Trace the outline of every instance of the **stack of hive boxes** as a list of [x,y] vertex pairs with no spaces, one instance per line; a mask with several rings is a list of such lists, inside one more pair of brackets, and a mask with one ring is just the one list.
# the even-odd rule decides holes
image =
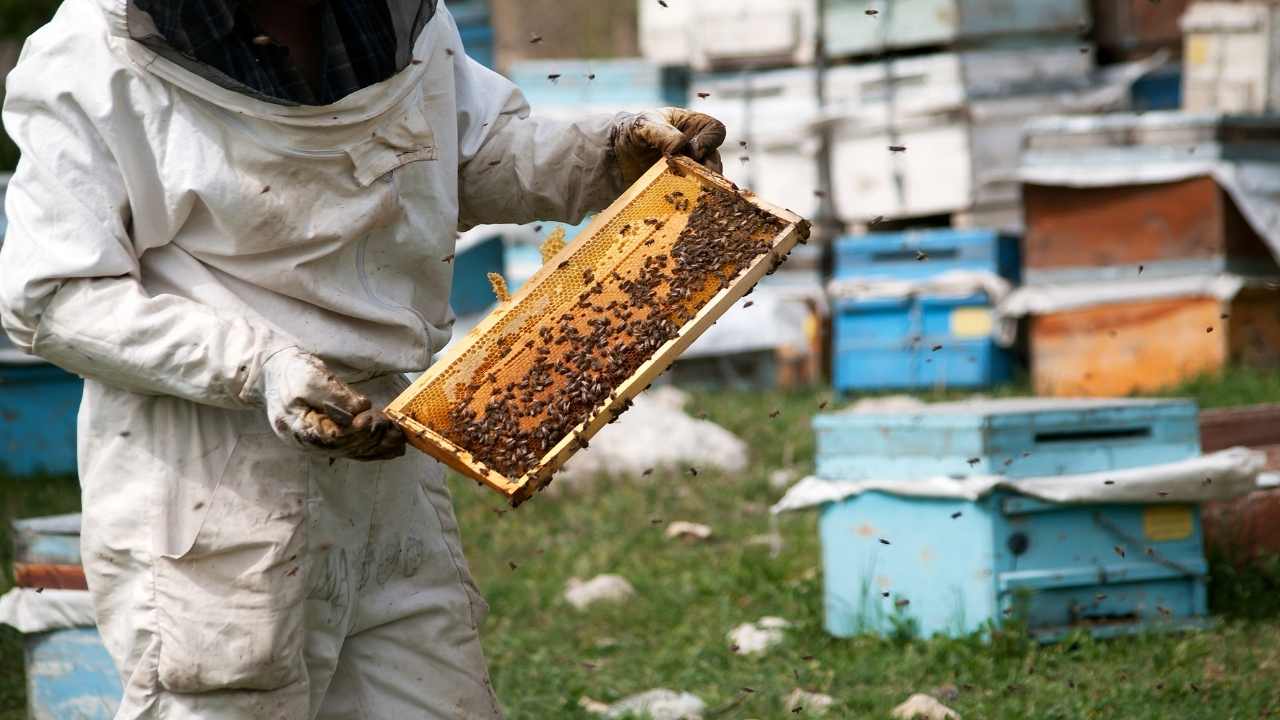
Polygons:
[[[537,115],[565,120],[577,120],[587,115],[597,113],[637,112],[670,106],[688,105],[688,69],[681,66],[662,66],[642,58],[599,59],[517,60],[506,71],[507,76],[520,87]],[[527,242],[508,243],[508,279],[516,289],[541,263],[537,244],[558,227],[566,232],[566,241],[570,241],[588,224],[586,220],[573,227],[560,223],[537,223],[527,226],[518,236]]]
[[994,314],[994,306],[1018,282],[1021,269],[1017,237],[986,230],[959,230],[944,229],[875,234],[843,239],[838,243],[834,279],[828,286],[833,305],[833,385],[839,392],[932,388],[982,388],[1011,380],[1014,366],[1009,337]]
[[1093,52],[1078,39],[1089,18],[1084,0],[1030,0],[995,11],[988,3],[960,0],[901,3],[850,0],[830,2],[825,45],[833,64],[826,79],[826,106],[819,108],[813,62],[816,51],[816,4],[808,0],[740,0],[670,1],[664,5],[640,0],[641,48],[649,59],[662,64],[689,64],[693,69],[694,106],[723,118],[730,129],[727,174],[734,180],[807,216],[817,208],[816,127],[830,122],[834,134],[835,204],[843,220],[850,223],[958,216],[958,223],[1017,225],[1017,185],[1010,180],[1017,163],[1018,129],[1025,118],[1048,111],[1069,111],[1092,82]]
[[1274,138],[1280,135],[1280,116],[1240,116],[1171,113],[1042,119],[1030,125],[1022,170],[1026,212],[1025,285],[1007,305],[1008,313],[1030,315],[1030,353],[1035,391],[1058,396],[1109,396],[1164,389],[1234,363],[1265,368],[1280,365],[1280,315],[1276,314],[1280,227],[1270,220],[1278,211],[1271,180],[1280,166]]
[[669,106],[680,106],[688,103],[688,70],[678,66],[661,66],[640,58],[596,60],[573,59],[551,60],[528,60],[513,63],[506,73],[522,90],[538,115],[577,120],[587,114],[647,110]]
[[1179,20],[1183,31],[1182,112],[1041,118],[1028,126],[1020,171],[1025,205],[1025,285],[1004,308],[1010,314],[1029,315],[1031,365],[1035,389],[1042,394],[1102,396],[1157,391],[1234,364],[1265,367],[1280,366],[1280,316],[1275,312],[1280,266],[1280,203],[1272,181],[1280,167],[1275,138],[1280,136],[1280,87],[1274,71],[1280,61],[1280,5],[1257,2],[1197,2]]

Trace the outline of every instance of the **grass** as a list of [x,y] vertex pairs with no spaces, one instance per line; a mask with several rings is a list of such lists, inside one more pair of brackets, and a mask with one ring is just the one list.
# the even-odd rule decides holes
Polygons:
[[[833,639],[822,630],[822,578],[815,515],[798,514],[771,521],[766,508],[778,496],[767,480],[779,468],[811,469],[814,444],[807,423],[829,393],[696,393],[689,407],[744,437],[755,455],[749,470],[732,478],[713,472],[660,471],[647,480],[600,479],[586,487],[559,487],[512,513],[489,491],[454,482],[455,500],[474,573],[493,609],[483,632],[496,687],[511,718],[591,718],[577,705],[584,696],[607,702],[654,687],[694,692],[728,718],[789,718],[782,701],[797,686],[837,698],[829,718],[880,718],[913,693],[953,684],[960,694],[949,704],[966,718],[1124,718],[1128,720],[1186,718],[1223,720],[1280,716],[1280,559],[1269,559],[1246,571],[1215,563],[1211,595],[1220,623],[1210,631],[1096,641],[1082,633],[1052,646],[1039,646],[1017,632],[996,633],[991,639]],[[0,483],[0,506],[12,517],[74,510],[77,490],[71,482]],[[1193,383],[1178,391],[1209,405],[1280,400],[1277,378],[1241,371],[1218,381]],[[568,578],[620,573],[634,584],[638,596],[628,604],[575,611],[560,598]],[[782,647],[761,658],[733,655],[725,636],[732,627],[768,615],[782,616],[794,623]],[[20,646],[15,633],[0,632],[0,720],[21,719],[23,698]],[[667,541],[662,531],[672,519],[711,524],[716,536],[702,545]],[[776,557],[758,538],[776,531],[784,541]]]
[[[951,683],[961,690],[952,706],[967,718],[1252,718],[1280,707],[1280,693],[1272,679],[1280,659],[1280,622],[1229,620],[1213,631],[1097,642],[1083,634],[1044,648],[1013,632],[988,645],[978,640],[835,640],[822,631],[820,570],[814,517],[806,515],[783,518],[779,528],[786,544],[777,558],[748,539],[770,530],[764,508],[772,496],[759,472],[740,478],[701,476],[695,481],[666,477],[644,485],[627,482],[539,498],[517,514],[495,517],[496,501],[468,485],[458,485],[457,500],[476,576],[494,608],[485,636],[498,691],[513,718],[587,718],[576,706],[581,695],[608,701],[656,686],[691,691],[716,708],[739,702],[731,717],[785,717],[782,702],[795,686],[826,693],[840,701],[835,717],[881,717],[911,694]],[[619,572],[635,585],[639,597],[630,604],[576,613],[559,598],[569,576],[588,577],[601,572]],[[731,627],[774,614],[796,623],[781,649],[760,659],[732,655],[724,635]],[[699,520],[714,526],[718,539],[703,546],[663,540],[662,528],[669,519]]]
[[1202,408],[1211,408],[1266,403],[1280,403],[1280,371],[1245,368],[1233,368],[1221,374],[1202,376],[1170,390],[1168,394],[1181,397],[1195,398]]
[[[832,639],[821,627],[821,573],[814,515],[784,516],[777,527],[785,543],[778,557],[750,540],[771,530],[766,508],[777,497],[766,481],[770,471],[793,464],[805,469],[812,462],[812,439],[806,423],[826,394],[811,392],[786,396],[764,393],[697,394],[692,407],[741,435],[757,454],[751,470],[738,477],[667,475],[648,482],[618,480],[538,498],[515,513],[494,514],[502,507],[488,492],[460,482],[455,497],[474,572],[494,608],[485,634],[496,686],[512,718],[588,718],[577,706],[580,696],[609,701],[654,687],[695,692],[713,708],[734,707],[725,717],[784,717],[783,700],[796,686],[836,697],[835,717],[882,717],[912,693],[951,684],[960,690],[951,707],[970,718],[1257,718],[1280,712],[1280,688],[1273,680],[1280,663],[1280,561],[1256,571],[1231,571],[1223,565],[1212,589],[1222,623],[1210,631],[1095,641],[1083,632],[1053,646],[1040,646],[1014,631],[990,640]],[[622,574],[636,586],[638,598],[627,605],[574,612],[559,598],[568,579],[607,572]],[[760,659],[731,654],[725,635],[732,627],[767,615],[783,616],[795,624],[781,649]],[[717,531],[713,543],[692,545],[664,540],[661,532],[669,520],[704,521]]]

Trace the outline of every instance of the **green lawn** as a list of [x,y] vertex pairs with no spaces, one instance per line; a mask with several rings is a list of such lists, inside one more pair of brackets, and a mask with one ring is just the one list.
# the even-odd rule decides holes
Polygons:
[[[832,639],[821,629],[821,572],[814,514],[784,516],[776,527],[784,542],[777,557],[751,539],[772,532],[767,507],[778,496],[766,479],[778,467],[812,468],[813,441],[807,423],[826,393],[696,393],[691,408],[741,434],[756,454],[752,469],[742,477],[660,472],[645,481],[600,479],[587,488],[558,488],[511,513],[493,493],[463,482],[453,484],[464,537],[476,577],[493,608],[484,637],[498,691],[512,719],[589,718],[577,705],[583,695],[605,702],[654,687],[695,692],[727,718],[776,718],[793,716],[782,708],[783,698],[797,687],[830,694],[838,700],[829,717],[880,718],[911,693],[951,684],[960,692],[951,705],[966,718],[1141,718],[1280,718],[1280,560],[1244,572],[1215,564],[1212,592],[1220,624],[1208,632],[1094,641],[1083,633],[1053,646],[1040,646],[1011,631],[990,640]],[[639,596],[628,604],[576,612],[560,598],[567,579],[618,572],[633,582]],[[1184,391],[1211,405],[1280,400],[1280,381],[1259,374],[1237,373],[1223,381],[1191,384]],[[732,655],[724,635],[734,626],[768,615],[780,615],[795,623],[782,647],[763,658]],[[76,506],[74,484],[45,482],[20,495],[12,482],[1,486],[0,504],[12,516],[61,512]],[[0,633],[0,720],[22,718],[21,648],[13,632]],[[711,542],[694,544],[664,540],[663,529],[673,519],[708,523],[717,533]]]

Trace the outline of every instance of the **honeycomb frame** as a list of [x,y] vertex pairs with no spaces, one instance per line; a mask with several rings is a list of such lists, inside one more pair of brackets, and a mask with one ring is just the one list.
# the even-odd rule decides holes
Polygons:
[[[588,225],[573,242],[550,259],[513,297],[498,306],[385,409],[387,416],[403,429],[410,444],[471,479],[492,488],[517,507],[545,485],[579,448],[673,363],[686,348],[780,262],[810,232],[808,223],[793,213],[764,202],[697,163],[682,157],[661,160]],[[466,384],[484,376],[508,379],[521,373],[521,345],[545,320],[571,305],[585,286],[582,276],[586,268],[600,278],[619,268],[635,267],[651,256],[668,252],[688,222],[692,204],[669,202],[673,193],[692,197],[710,189],[732,192],[774,218],[782,229],[768,240],[772,250],[756,258],[723,288],[712,287],[701,297],[693,299],[695,312],[674,337],[656,350],[591,415],[544,454],[539,464],[519,478],[510,478],[478,461],[469,450],[456,444],[443,434],[450,410],[459,403]]]

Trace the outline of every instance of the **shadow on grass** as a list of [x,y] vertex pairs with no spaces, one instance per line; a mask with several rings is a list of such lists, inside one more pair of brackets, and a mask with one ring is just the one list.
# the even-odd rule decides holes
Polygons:
[[1209,597],[1211,612],[1225,617],[1248,620],[1274,619],[1280,617],[1280,555],[1273,555],[1244,560],[1230,560],[1221,553],[1213,552],[1210,558],[1211,576],[1209,586]]

